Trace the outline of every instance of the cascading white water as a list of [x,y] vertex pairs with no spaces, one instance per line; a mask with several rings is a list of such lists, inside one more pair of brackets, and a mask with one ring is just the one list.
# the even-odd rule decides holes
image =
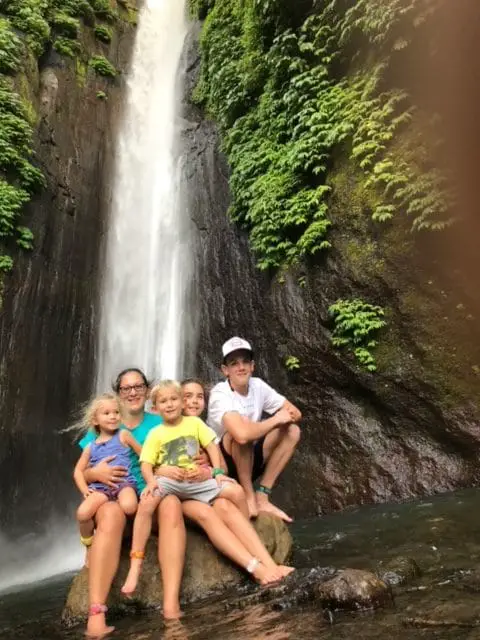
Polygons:
[[[183,343],[189,337],[184,334],[186,292],[189,284],[190,252],[186,212],[180,202],[180,183],[181,159],[176,145],[179,130],[180,100],[178,81],[179,62],[187,29],[184,0],[145,0],[139,19],[131,68],[128,77],[126,103],[116,142],[113,187],[107,237],[107,246],[100,303],[101,319],[98,342],[97,387],[102,391],[109,388],[111,380],[122,367],[139,366],[152,376],[173,377],[181,373]],[[19,546],[0,537],[3,552],[0,556],[3,575],[0,579],[0,591],[80,567],[84,553],[78,539],[77,529],[73,519],[67,523],[48,523],[46,534]],[[30,558],[19,571],[19,557],[26,558]]]
[[186,292],[189,278],[190,258],[185,215],[180,202],[180,159],[177,146],[180,99],[178,88],[178,69],[187,28],[184,0],[146,0],[141,13],[128,83],[127,99],[117,140],[113,187],[100,305],[101,315],[98,340],[97,388],[101,391],[107,390],[118,370],[136,365],[153,377],[176,377],[181,369]]

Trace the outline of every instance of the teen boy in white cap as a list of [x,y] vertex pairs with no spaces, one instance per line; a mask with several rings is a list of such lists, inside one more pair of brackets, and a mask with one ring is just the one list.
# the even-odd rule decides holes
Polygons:
[[[290,523],[292,518],[270,502],[270,494],[274,484],[293,454],[300,438],[300,430],[297,424],[301,419],[301,413],[296,407],[261,379],[252,376],[254,370],[253,349],[247,341],[238,337],[233,337],[223,344],[222,350],[223,358],[222,371],[227,380],[217,384],[210,392],[207,423],[218,433],[221,449],[227,463],[229,476],[238,479],[245,491],[251,518],[257,515],[259,511],[267,511]],[[259,486],[255,493],[252,483],[259,478]],[[269,418],[262,420],[263,413],[270,414]]]

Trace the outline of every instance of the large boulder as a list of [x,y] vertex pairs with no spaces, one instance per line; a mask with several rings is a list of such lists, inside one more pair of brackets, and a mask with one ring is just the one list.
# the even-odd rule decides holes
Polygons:
[[[195,529],[188,529],[186,560],[182,588],[182,595],[185,601],[192,601],[206,595],[240,583],[245,580],[245,572],[235,566],[215,549],[204,534]],[[152,536],[147,546],[142,575],[135,596],[134,603],[141,607],[153,607],[160,606],[162,601],[162,584],[157,557],[157,538]],[[261,513],[254,524],[265,545],[277,563],[285,563],[291,554],[292,538],[285,524],[275,517]],[[67,624],[72,624],[85,616],[88,608],[88,569],[83,568],[73,580],[62,615],[63,621]],[[118,609],[128,603],[120,593],[120,589],[125,579],[129,564],[129,547],[126,543],[122,549],[119,568],[110,592],[108,603],[109,608]]]
[[317,591],[317,597],[324,607],[334,609],[355,609],[376,608],[392,602],[392,594],[390,586],[368,571],[352,569],[345,569],[333,578],[321,584]]
[[227,600],[222,604],[226,610],[237,608],[243,609],[260,603],[269,605],[273,609],[279,611],[298,606],[311,605],[330,611],[335,610],[356,610],[372,609],[393,604],[392,588],[369,571],[352,569],[339,570],[333,567],[322,567],[321,566],[296,570],[280,583],[272,586],[268,589],[254,590],[240,595],[234,599]]
[[375,573],[382,581],[391,586],[399,586],[410,582],[421,575],[421,571],[418,565],[413,558],[398,556],[386,561],[380,562]]

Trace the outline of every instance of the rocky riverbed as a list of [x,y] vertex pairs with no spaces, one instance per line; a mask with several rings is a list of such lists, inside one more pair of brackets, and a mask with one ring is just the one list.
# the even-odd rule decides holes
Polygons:
[[[480,490],[466,490],[461,492],[403,504],[363,507],[313,520],[296,522],[290,529],[293,539],[293,561],[299,570],[290,583],[268,590],[255,588],[244,582],[222,587],[221,591],[186,606],[186,616],[176,625],[166,627],[157,610],[131,610],[112,617],[118,631],[112,638],[126,640],[159,640],[163,638],[198,640],[228,640],[292,639],[306,635],[325,640],[334,640],[402,638],[407,639],[476,640],[480,635],[480,618],[478,614],[478,594],[480,590],[480,540],[477,513],[480,506]],[[83,636],[83,624],[67,629],[59,622],[72,576],[68,576],[63,580],[37,584],[26,590],[0,595],[0,637],[4,640],[80,640]],[[376,609],[368,605],[361,608],[341,607],[320,596],[320,591],[349,576],[389,584],[381,591],[387,595]]]

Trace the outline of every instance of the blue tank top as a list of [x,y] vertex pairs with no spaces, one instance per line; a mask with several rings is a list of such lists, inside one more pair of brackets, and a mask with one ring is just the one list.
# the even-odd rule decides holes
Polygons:
[[103,459],[110,456],[116,456],[115,459],[107,463],[111,466],[123,466],[128,469],[128,475],[122,479],[122,483],[129,483],[136,485],[135,478],[132,474],[131,470],[130,447],[123,445],[120,440],[120,431],[117,431],[109,441],[98,443],[93,441],[90,446],[90,466],[95,466]]

